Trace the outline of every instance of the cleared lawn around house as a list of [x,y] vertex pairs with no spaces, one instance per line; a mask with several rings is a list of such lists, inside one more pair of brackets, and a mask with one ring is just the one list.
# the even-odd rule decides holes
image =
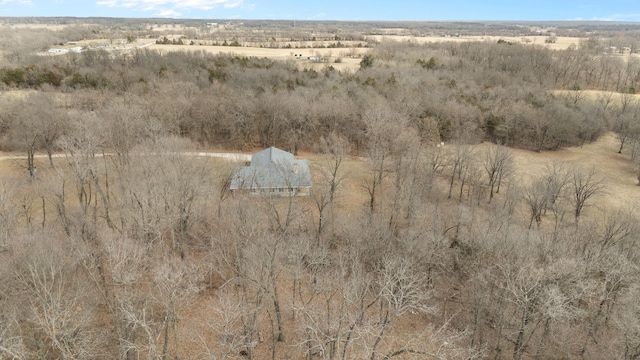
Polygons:
[[[640,203],[640,189],[637,178],[637,166],[630,161],[628,153],[617,154],[619,144],[614,133],[607,133],[595,142],[579,147],[566,148],[561,150],[537,153],[532,151],[517,149],[512,149],[515,166],[516,183],[524,186],[543,174],[547,165],[556,162],[582,166],[586,168],[594,167],[598,175],[606,181],[605,191],[592,204],[604,211],[630,207]],[[357,157],[346,157],[341,168],[346,174],[345,181],[340,189],[336,205],[348,211],[357,210],[366,203],[366,193],[362,186],[364,179],[368,177],[369,169],[364,159]],[[0,153],[0,174],[26,172],[25,156],[20,153]],[[214,152],[185,152],[189,156],[222,158],[239,164],[250,159],[250,154]],[[316,186],[322,181],[317,169],[326,162],[326,155],[304,153],[299,156],[309,161]],[[48,166],[47,156],[39,153],[36,157],[36,162],[43,166]],[[54,162],[64,161],[65,154],[54,154]],[[481,151],[487,144],[475,145],[477,151]]]

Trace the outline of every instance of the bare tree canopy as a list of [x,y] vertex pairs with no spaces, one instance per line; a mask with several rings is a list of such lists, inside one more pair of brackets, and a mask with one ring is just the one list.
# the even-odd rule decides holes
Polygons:
[[[3,18],[0,31],[0,359],[333,359],[634,359],[640,356],[638,190],[640,142],[637,97],[640,85],[638,24],[534,23],[353,22],[309,21],[220,21],[161,19],[28,19],[30,26],[14,26],[17,19]],[[238,158],[273,146],[290,151],[279,153],[296,164],[309,164],[305,196],[234,192],[234,168],[251,168]],[[68,42],[82,41],[83,51],[54,55],[47,48],[71,48]],[[282,172],[285,163],[265,157],[267,168]],[[248,55],[247,50],[278,53],[280,58]],[[227,159],[208,156],[213,152],[231,152]],[[281,178],[291,188],[293,176]]]

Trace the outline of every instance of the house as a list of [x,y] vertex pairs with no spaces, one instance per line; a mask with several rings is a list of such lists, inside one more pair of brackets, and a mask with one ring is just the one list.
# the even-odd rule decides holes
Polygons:
[[308,164],[306,160],[299,159],[295,159],[293,154],[279,149],[275,147],[271,147],[251,155],[251,162],[247,165],[236,169],[231,180],[230,188],[232,192],[247,192],[256,195],[297,196],[304,196],[309,195],[312,183]]

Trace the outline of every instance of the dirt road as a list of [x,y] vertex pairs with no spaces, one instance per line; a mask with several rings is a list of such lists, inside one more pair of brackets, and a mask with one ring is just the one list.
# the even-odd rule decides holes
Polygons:
[[[233,153],[227,153],[205,152],[184,152],[183,155],[187,156],[210,157],[223,158],[233,162],[251,161],[251,154]],[[26,160],[28,156],[24,155],[0,155],[0,161],[13,160]],[[44,159],[48,158],[48,155],[44,154],[36,154],[33,158],[40,159]],[[53,154],[51,158],[63,158],[68,157],[68,154]],[[105,154],[95,154],[96,157],[109,156],[115,155],[116,154],[107,153]]]

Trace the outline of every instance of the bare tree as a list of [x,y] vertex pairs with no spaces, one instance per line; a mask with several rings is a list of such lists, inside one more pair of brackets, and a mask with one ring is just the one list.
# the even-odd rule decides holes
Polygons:
[[[77,198],[77,204],[80,210],[76,222],[82,238],[87,239],[94,236],[98,218],[97,197],[101,190],[102,171],[96,160],[96,154],[101,153],[103,148],[102,123],[94,114],[84,116],[77,114],[74,118],[70,131],[59,139],[58,145],[65,151],[71,172]],[[64,180],[62,194],[64,194]],[[67,219],[66,215],[62,215]]]
[[512,340],[514,344],[513,359],[521,359],[524,355],[525,350],[528,346],[528,343],[532,338],[530,334],[536,331],[537,304],[541,301],[545,287],[545,281],[543,272],[529,267],[525,267],[518,269],[514,269],[510,267],[505,267],[501,269],[503,279],[502,288],[507,302],[512,304],[516,315],[514,318],[514,327],[515,339]]
[[566,96],[568,100],[569,101],[574,105],[578,105],[578,103],[582,101],[586,96],[585,92],[584,91],[580,89],[580,86],[576,84],[571,89],[566,92]]
[[77,280],[72,264],[71,258],[63,254],[49,244],[40,244],[33,242],[29,248],[28,253],[22,253],[23,258],[16,258],[13,267],[13,276],[16,282],[21,285],[25,292],[24,298],[29,304],[29,322],[32,327],[32,340],[37,344],[34,350],[40,356],[45,357],[49,354],[57,357],[75,359],[89,358],[95,351],[98,343],[94,331],[90,326],[92,309],[89,305],[91,300],[84,283]]
[[380,272],[380,277],[377,282],[380,292],[381,305],[379,315],[379,324],[376,335],[374,332],[374,341],[371,346],[371,354],[370,359],[375,360],[378,354],[378,347],[382,339],[385,332],[396,318],[407,312],[412,312],[429,313],[433,310],[427,305],[427,300],[431,297],[431,293],[426,285],[428,282],[424,275],[414,271],[411,264],[399,259],[390,258],[385,261]]
[[542,179],[536,179],[534,182],[525,188],[523,194],[523,198],[530,211],[529,229],[531,228],[534,220],[539,227],[542,220],[542,214],[547,205],[549,200],[548,198],[547,183]]
[[484,168],[487,175],[489,188],[489,203],[493,199],[494,195],[498,193],[503,180],[509,176],[513,170],[513,158],[510,150],[504,146],[498,145],[491,145],[484,151]]
[[620,110],[621,113],[625,113],[628,110],[635,104],[636,100],[635,94],[628,92],[624,92],[619,94]]
[[[144,308],[146,304],[143,299],[148,289],[143,283],[147,270],[151,266],[150,249],[130,237],[112,235],[101,238],[102,242],[103,256],[90,258],[94,261],[86,261],[84,264],[96,285],[101,289],[105,303],[109,311],[117,340],[121,359],[131,359],[148,349],[144,344],[145,340],[157,339],[159,331],[159,326],[152,322],[152,318],[147,319]],[[141,330],[146,336],[140,336]],[[148,343],[154,349],[156,345]],[[150,353],[157,354],[154,350]],[[150,333],[154,334],[149,338]]]
[[601,228],[598,231],[599,244],[597,247],[597,257],[602,257],[606,251],[615,246],[625,247],[625,242],[629,241],[633,241],[633,235],[637,233],[637,226],[638,220],[633,209],[628,209],[621,208],[606,214],[604,214]]
[[609,107],[614,101],[614,96],[616,93],[609,91],[603,91],[598,93],[597,102],[601,105],[604,110],[607,110]]
[[[361,338],[357,328],[363,323],[367,311],[377,303],[377,298],[368,298],[371,294],[371,277],[364,273],[360,265],[351,261],[349,255],[337,257],[335,266],[325,268],[311,287],[306,288],[311,291],[298,292],[299,300],[297,310],[300,314],[299,321],[300,329],[304,336],[299,345],[303,350],[308,360],[316,356],[328,359],[334,359],[339,358],[346,359],[353,355],[354,342]],[[345,271],[351,271],[352,276],[345,277]],[[343,281],[335,281],[331,279],[341,278]]]
[[16,189],[14,181],[8,178],[2,177],[0,180],[0,252],[7,247],[11,234],[15,231],[15,226],[14,222],[17,216],[16,204],[15,203]]
[[[154,269],[154,284],[157,291],[157,300],[162,306],[163,311],[162,350],[162,360],[166,359],[169,354],[169,344],[172,339],[173,341],[173,357],[179,357],[178,349],[180,349],[180,343],[178,339],[182,339],[177,332],[176,325],[180,316],[180,310],[189,305],[191,301],[200,290],[200,283],[201,278],[200,273],[194,265],[186,263],[180,260],[176,260],[171,262],[166,262]],[[169,335],[173,332],[173,339]]]
[[1,303],[5,311],[0,317],[0,337],[3,341],[0,344],[0,354],[3,358],[20,360],[29,358],[29,352],[26,348],[23,337],[20,330],[20,322],[17,316],[17,311],[8,304]]
[[570,181],[572,193],[574,209],[574,214],[576,222],[577,222],[588,201],[593,197],[600,194],[605,189],[605,181],[599,176],[598,176],[595,168],[585,169],[576,165],[569,170]]
[[334,223],[334,202],[336,198],[339,187],[347,175],[343,170],[341,166],[348,155],[350,146],[345,139],[334,133],[325,138],[321,138],[319,144],[319,150],[328,156],[323,165],[319,167],[323,180],[323,188],[318,191],[314,191],[313,194],[319,213],[318,226],[318,234],[321,234],[324,226],[324,210],[328,205],[329,208],[332,227]]
[[397,234],[400,229],[399,220],[411,218],[410,208],[415,202],[415,198],[419,190],[421,182],[417,179],[419,172],[419,160],[422,155],[420,140],[415,132],[410,129],[406,129],[400,136],[404,141],[398,144],[394,150],[393,161],[390,168],[393,173],[392,182],[393,191],[391,194],[392,197],[388,224],[389,228],[393,233]]
[[[238,302],[234,295],[225,287],[219,291],[218,298],[210,303],[209,306],[211,317],[207,317],[205,321],[206,331],[202,332],[195,330],[196,340],[194,340],[198,345],[204,349],[207,359],[213,360],[233,358],[245,348],[255,346],[247,338],[243,331],[242,318],[247,316],[245,304]],[[214,334],[214,340],[212,345],[209,339],[210,333]]]
[[[29,359],[29,351],[25,343],[26,337],[21,328],[21,315],[20,302],[10,300],[19,298],[13,294],[11,288],[13,282],[11,278],[12,272],[9,267],[13,266],[7,256],[0,255],[2,262],[0,265],[0,306],[3,310],[0,316],[0,339],[3,339],[0,343],[0,357],[10,359],[23,360]],[[7,246],[4,241],[2,247]]]
[[115,223],[136,237],[166,245],[182,257],[186,256],[185,242],[191,239],[191,230],[206,214],[206,209],[214,201],[213,196],[216,191],[208,183],[211,179],[211,170],[206,159],[199,158],[196,153],[187,151],[193,148],[189,141],[172,138],[161,138],[146,146],[148,153],[137,155],[135,163],[128,164],[118,179],[118,188],[128,190],[119,196],[117,205],[122,208]]
[[113,99],[115,100],[99,110],[99,117],[108,120],[104,127],[104,141],[110,152],[114,153],[113,159],[118,171],[129,162],[129,156],[136,146],[145,141],[150,134],[157,125],[153,124],[158,120],[146,118],[142,106],[134,102],[128,102],[118,99]]
[[[460,185],[458,197],[458,203],[462,202],[463,194],[466,185],[468,189],[467,193],[471,193],[471,188],[474,183],[478,185],[482,176],[482,169],[478,163],[477,159],[475,158],[475,154],[473,154],[468,160],[461,163],[459,169],[458,174],[458,178]],[[471,199],[470,195],[468,199]]]
[[524,189],[523,198],[529,208],[531,216],[530,217],[529,228],[531,228],[533,221],[539,226],[542,220],[542,215],[546,215],[548,210],[552,210],[555,220],[555,225],[556,231],[563,214],[563,203],[566,197],[567,187],[570,179],[568,169],[566,165],[556,162],[552,162],[546,166],[544,175],[538,178],[534,179],[532,183]]
[[588,308],[583,321],[587,335],[583,339],[579,353],[583,357],[595,349],[599,348],[598,342],[601,334],[607,330],[609,321],[619,304],[618,300],[621,294],[624,290],[637,275],[637,270],[633,265],[629,263],[629,259],[614,253],[600,258],[596,258],[588,264],[589,268],[593,271],[599,271],[601,275],[596,281],[593,297],[595,301],[593,305]]
[[622,336],[622,340],[620,346],[624,351],[621,358],[628,359],[634,359],[640,357],[640,322],[637,315],[640,310],[637,299],[640,294],[637,286],[633,286],[626,290],[620,301],[620,312],[616,314],[614,322],[616,327]]
[[369,196],[369,202],[368,206],[371,214],[373,214],[383,182],[389,174],[389,162],[394,154],[395,148],[402,147],[403,141],[401,135],[406,128],[408,122],[399,114],[395,113],[382,105],[377,105],[366,110],[363,116],[367,128],[366,130],[369,143],[367,155],[371,170],[371,178],[364,181],[363,187],[367,192]]
[[612,130],[616,133],[616,137],[620,143],[620,146],[617,153],[622,153],[624,145],[630,140],[637,138],[640,133],[640,124],[637,119],[637,114],[634,112],[622,112],[616,116],[614,125]]
[[52,154],[55,149],[57,140],[64,132],[66,125],[66,114],[60,109],[55,100],[51,95],[44,93],[39,93],[29,96],[27,99],[19,101],[10,109],[10,116],[13,120],[11,125],[12,139],[20,149],[26,151],[27,155],[27,170],[32,178],[35,174],[36,170],[34,162],[35,152],[43,148],[46,150],[51,166],[53,166]]
[[[460,144],[456,143],[451,146],[452,148],[451,152],[447,158],[449,159],[449,166],[451,166],[451,176],[449,186],[448,198],[451,198],[454,185],[455,178],[461,179],[463,172],[463,168],[469,168],[468,163],[473,161],[474,153],[473,149],[470,145],[464,144]],[[462,184],[461,188],[464,186]]]

